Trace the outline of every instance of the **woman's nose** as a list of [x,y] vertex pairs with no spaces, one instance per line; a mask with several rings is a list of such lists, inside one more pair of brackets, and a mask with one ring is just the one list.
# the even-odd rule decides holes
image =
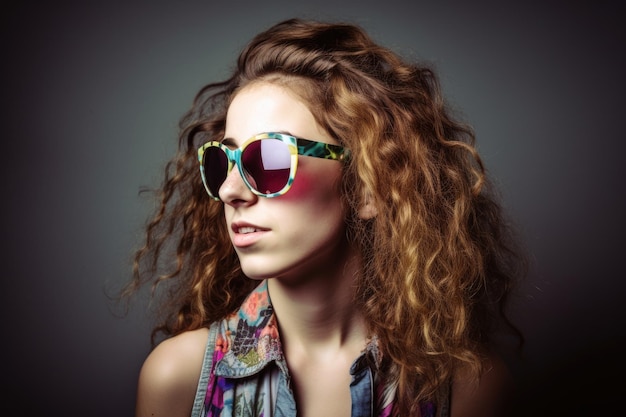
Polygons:
[[218,193],[220,198],[224,203],[232,206],[249,204],[259,198],[247,186],[241,176],[238,166],[234,166],[219,189]]

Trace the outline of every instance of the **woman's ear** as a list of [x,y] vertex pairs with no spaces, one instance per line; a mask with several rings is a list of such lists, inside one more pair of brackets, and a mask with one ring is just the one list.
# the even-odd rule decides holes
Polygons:
[[359,208],[357,213],[359,218],[362,220],[369,220],[373,218],[377,215],[378,211],[374,204],[373,200],[368,193],[363,199],[363,204]]

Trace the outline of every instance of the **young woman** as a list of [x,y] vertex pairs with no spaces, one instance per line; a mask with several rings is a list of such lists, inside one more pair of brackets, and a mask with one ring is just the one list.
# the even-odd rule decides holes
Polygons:
[[462,416],[501,416],[511,388],[508,371],[493,349],[492,336],[507,320],[501,313],[516,276],[517,258],[497,200],[493,197],[470,129],[454,120],[445,105],[435,75],[428,67],[411,64],[372,41],[360,27],[289,19],[256,36],[242,52],[232,78],[203,87],[181,124],[180,151],[168,166],[157,213],[148,226],[146,245],[137,252],[135,276],[128,293],[149,282],[166,291],[159,308],[165,316],[155,332],[166,336],[147,357],[139,378],[137,416]]

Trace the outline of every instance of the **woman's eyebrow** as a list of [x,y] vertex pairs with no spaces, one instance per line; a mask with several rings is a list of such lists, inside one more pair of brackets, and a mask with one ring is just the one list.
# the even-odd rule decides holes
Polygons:
[[293,135],[290,131],[282,130],[276,130],[278,131],[273,131],[273,133],[278,133],[290,136],[296,137],[296,135]]
[[223,139],[219,142],[226,146],[231,147],[238,147],[235,140],[232,138],[227,137]]
[[[237,148],[238,146],[236,143],[235,139],[234,139],[230,137],[226,137],[219,142],[223,144],[224,145],[229,147],[233,147]],[[270,131],[261,133],[258,134],[269,133],[278,133],[298,138],[297,137],[297,136],[293,134],[289,131],[283,130],[274,130]]]

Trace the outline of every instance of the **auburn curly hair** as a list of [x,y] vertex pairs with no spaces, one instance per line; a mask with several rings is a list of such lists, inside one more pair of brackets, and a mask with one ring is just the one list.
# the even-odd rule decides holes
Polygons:
[[342,190],[348,213],[355,213],[365,202],[374,206],[378,215],[364,220],[353,214],[346,219],[349,237],[360,251],[363,266],[355,298],[389,363],[388,374],[397,380],[399,411],[411,412],[421,400],[436,398],[440,388],[449,383],[459,366],[469,367],[477,377],[481,369],[481,351],[501,322],[510,325],[504,313],[505,301],[520,273],[521,260],[512,233],[474,145],[474,135],[471,128],[455,120],[443,98],[436,75],[428,65],[410,63],[375,42],[358,26],[341,23],[325,23],[292,19],[280,23],[257,35],[241,53],[231,78],[204,86],[195,98],[192,108],[180,121],[179,153],[167,165],[164,182],[158,193],[159,207],[147,227],[146,244],[135,254],[134,277],[125,292],[129,295],[148,282],[155,289],[166,288],[158,310],[164,315],[152,334],[169,336],[204,326],[233,312],[258,282],[245,278],[227,233],[222,203],[209,199],[202,184],[197,159],[197,147],[206,141],[223,139],[227,107],[236,93],[245,85],[262,80],[287,87],[306,103],[320,126],[352,153],[344,167]]

